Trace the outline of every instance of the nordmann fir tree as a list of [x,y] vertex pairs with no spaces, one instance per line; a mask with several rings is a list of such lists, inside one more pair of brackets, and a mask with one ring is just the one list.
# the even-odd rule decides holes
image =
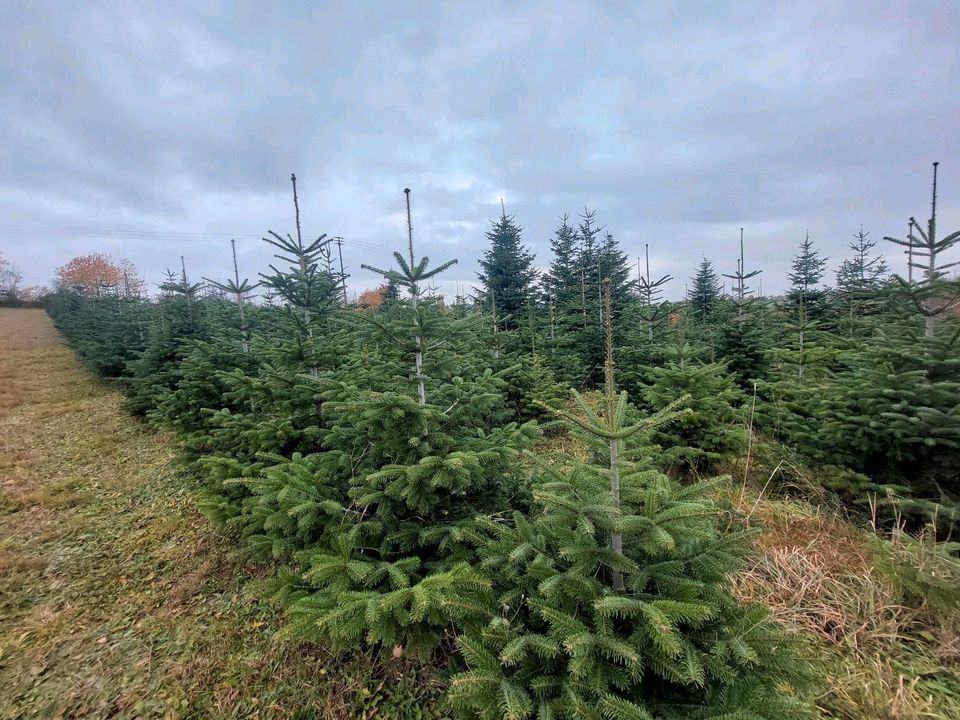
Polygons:
[[[235,403],[234,378],[237,373],[254,373],[257,367],[257,359],[250,353],[251,319],[250,294],[258,286],[245,279],[240,281],[236,255],[235,242],[231,241],[233,260],[234,279],[223,283],[205,278],[206,288],[213,290],[204,301],[206,337],[192,341],[183,351],[181,360],[177,368],[177,380],[174,388],[160,400],[148,414],[150,418],[179,432],[183,438],[186,456],[198,457],[210,452],[217,444],[211,433],[216,424],[213,418],[224,412],[251,409],[243,403]],[[227,301],[227,293],[233,296],[233,302]]]
[[627,256],[621,249],[617,240],[608,232],[603,234],[605,227],[596,224],[596,211],[586,208],[576,231],[578,257],[580,324],[575,327],[573,342],[582,373],[577,384],[596,383],[602,384],[603,352],[602,316],[603,312],[603,289],[602,282],[604,278],[611,280],[611,294],[615,303],[615,313],[619,316],[621,312],[635,303],[634,285],[630,280],[630,267]]
[[645,244],[645,274],[640,273],[640,258],[637,259],[639,301],[639,309],[637,313],[641,320],[646,333],[647,340],[652,344],[656,332],[666,321],[670,311],[670,305],[662,300],[663,287],[673,278],[668,273],[654,280],[650,273],[649,244]]
[[756,379],[764,375],[767,369],[766,357],[767,343],[761,324],[761,317],[763,300],[757,298],[747,281],[760,276],[761,270],[747,271],[745,262],[743,228],[740,228],[740,252],[735,273],[723,275],[731,280],[733,315],[724,317],[720,325],[716,351],[718,355],[726,360],[728,369],[733,372],[739,385],[745,389],[751,388]]
[[250,350],[250,342],[251,330],[248,324],[246,306],[250,303],[253,292],[261,283],[251,283],[248,278],[240,279],[237,260],[235,239],[231,239],[231,250],[233,263],[234,277],[224,282],[204,278],[210,285],[228,295],[233,296],[238,315],[242,351],[247,354]]
[[787,309],[792,315],[785,328],[792,337],[786,344],[783,354],[786,362],[796,368],[798,382],[803,383],[809,365],[823,364],[823,349],[819,342],[819,318],[823,316],[826,291],[818,285],[825,274],[827,260],[821,257],[807,233],[800,246],[800,252],[792,259],[792,269],[787,275],[792,284],[786,295],[789,302]]
[[327,322],[340,296],[340,279],[333,271],[329,260],[330,246],[334,239],[322,234],[312,241],[305,243],[302,235],[296,175],[291,173],[296,233],[296,239],[289,233],[284,237],[271,230],[262,240],[278,250],[274,257],[286,264],[285,269],[270,264],[270,273],[260,273],[261,282],[274,300],[279,302],[283,310],[275,339],[279,343],[278,350],[284,364],[289,364],[290,358],[296,358],[296,365],[315,377],[324,360],[319,355],[319,343],[314,339],[328,330]]
[[482,286],[481,299],[482,305],[496,316],[502,316],[505,329],[515,329],[521,325],[533,296],[537,273],[534,264],[534,256],[522,242],[522,229],[516,223],[515,216],[507,216],[503,206],[500,220],[492,222],[492,228],[485,234],[489,243],[480,260],[481,271],[477,274]]
[[[207,473],[208,487],[204,495],[203,509],[214,521],[226,523],[257,551],[280,556],[312,538],[318,524],[312,509],[284,517],[290,498],[303,497],[303,508],[314,508],[308,500],[317,488],[299,488],[297,492],[283,492],[286,483],[296,484],[300,477],[290,464],[304,464],[314,472],[317,460],[311,456],[319,448],[324,429],[322,402],[315,384],[322,373],[334,368],[341,354],[332,340],[330,319],[340,296],[340,282],[324,258],[332,240],[323,235],[308,243],[303,240],[296,175],[290,174],[296,235],[271,232],[262,240],[278,251],[274,256],[284,264],[270,264],[270,273],[260,273],[268,305],[257,312],[264,317],[246,351],[230,367],[214,366],[216,382],[221,385],[221,401],[208,415],[203,442],[216,450],[200,460]],[[292,537],[284,529],[292,521],[300,520],[301,530]],[[252,285],[235,273],[234,283],[242,291]]]
[[412,222],[410,202],[410,189],[406,187],[404,191],[406,198],[408,241],[408,261],[398,252],[394,252],[394,258],[400,270],[385,270],[363,264],[362,267],[382,275],[386,280],[408,290],[410,294],[414,319],[413,350],[415,361],[415,375],[417,384],[418,400],[421,406],[426,405],[426,397],[423,370],[423,361],[425,349],[424,333],[425,319],[424,307],[421,301],[421,283],[436,276],[456,263],[456,258],[446,262],[434,269],[428,271],[429,259],[425,255],[417,264],[414,254]]
[[779,308],[780,321],[771,324],[770,370],[757,380],[755,391],[760,401],[754,403],[757,424],[770,434],[793,444],[814,442],[818,431],[817,408],[826,393],[830,366],[837,354],[831,335],[821,329],[821,323],[829,320],[828,292],[819,284],[825,273],[826,263],[807,234],[801,243],[798,254],[793,258],[788,276],[791,286]]
[[606,351],[604,392],[599,409],[573,390],[577,412],[555,411],[593,446],[604,463],[575,463],[546,467],[534,490],[534,512],[484,519],[486,536],[480,543],[481,568],[497,596],[490,621],[460,633],[456,641],[469,668],[450,681],[449,701],[467,717],[496,719],[555,718],[689,720],[703,718],[754,718],[784,720],[811,716],[810,708],[794,689],[804,676],[804,667],[790,654],[785,636],[763,608],[738,606],[727,589],[727,578],[740,561],[742,537],[718,532],[719,515],[702,484],[683,488],[653,468],[642,438],[650,431],[678,419],[677,403],[646,419],[632,422],[626,396],[615,391],[612,331],[608,309],[605,320]]
[[201,284],[189,282],[185,261],[181,256],[181,272],[180,276],[167,269],[166,278],[160,285],[161,294],[158,308],[148,332],[148,338],[142,353],[130,363],[131,373],[130,391],[127,400],[127,410],[136,415],[145,416],[160,403],[162,397],[174,389],[178,379],[176,364],[192,341],[207,338],[208,328],[205,322],[205,308],[199,297]]
[[787,293],[787,298],[793,302],[806,305],[808,310],[812,314],[817,314],[810,308],[822,300],[826,291],[819,285],[826,272],[827,259],[821,257],[820,252],[815,247],[807,232],[796,256],[791,261],[791,270],[786,274],[792,285]]
[[687,296],[694,318],[702,323],[706,322],[707,318],[721,298],[721,283],[712,263],[709,259],[703,258],[694,276],[691,280],[691,286],[688,290]]
[[581,304],[581,277],[578,248],[579,244],[577,230],[569,223],[569,214],[564,214],[550,241],[552,259],[549,268],[541,277],[541,291],[547,314],[547,348],[546,355],[551,366],[561,380],[571,381],[576,377],[582,364],[576,350],[576,336],[583,324]]
[[[410,301],[396,300],[385,317],[362,321],[381,333],[382,342],[392,338],[408,361],[413,355],[415,392],[405,391],[393,376],[379,378],[384,389],[353,387],[348,376],[338,384],[350,391],[325,404],[331,429],[324,442],[332,459],[324,472],[345,472],[346,495],[334,504],[323,499],[317,504],[335,530],[314,534],[317,542],[294,555],[300,572],[281,576],[276,595],[288,606],[288,636],[317,641],[335,649],[353,648],[362,643],[403,653],[428,652],[453,636],[453,626],[466,627],[483,609],[489,583],[469,565],[474,552],[466,540],[476,535],[476,516],[506,507],[526,505],[525,479],[515,457],[536,433],[533,425],[495,424],[502,406],[501,382],[491,370],[480,370],[465,351],[458,362],[433,362],[435,357],[453,353],[443,338],[432,335],[444,311],[436,300],[421,297],[421,283],[454,264],[450,261],[430,271],[428,258],[415,259],[408,190],[408,255],[394,254],[399,269],[373,269],[409,291]],[[405,381],[411,374],[397,370]],[[424,370],[433,361],[430,377]],[[457,374],[443,376],[445,369]]]
[[848,246],[853,253],[851,257],[845,258],[836,272],[836,292],[841,305],[845,306],[848,334],[855,335],[856,320],[863,316],[876,313],[879,309],[879,295],[888,269],[884,256],[873,254],[872,250],[877,245],[877,241],[869,239],[870,232],[864,232],[862,225]]
[[640,257],[637,261],[637,276],[638,301],[631,304],[623,314],[620,327],[625,327],[617,350],[625,370],[620,376],[621,386],[632,392],[638,392],[649,380],[649,372],[662,363],[672,328],[668,323],[673,309],[672,304],[662,299],[663,287],[673,278],[668,274],[655,279],[650,273],[649,243],[645,247],[645,272],[641,271]]
[[844,368],[834,376],[830,392],[822,398],[818,413],[824,441],[813,446],[830,460],[866,473],[878,482],[907,484],[913,497],[897,502],[898,512],[936,522],[945,533],[960,519],[960,465],[957,460],[960,447],[960,406],[955,402],[960,385],[960,331],[951,312],[960,297],[957,282],[947,277],[946,270],[957,263],[944,261],[943,254],[960,242],[960,232],[936,239],[937,166],[935,162],[930,217],[925,232],[913,217],[906,240],[885,238],[907,248],[909,277],[895,276],[894,314],[874,328],[875,339],[845,360]]
[[[910,217],[908,234],[905,240],[888,236],[884,239],[906,248],[908,259],[909,279],[905,280],[899,275],[894,276],[899,288],[898,296],[904,303],[908,303],[923,317],[925,337],[934,337],[940,319],[948,315],[960,305],[960,281],[949,279],[946,270],[960,265],[960,261],[943,262],[943,254],[955,247],[960,241],[960,230],[937,239],[937,174],[939,162],[934,162],[933,167],[931,214],[925,231],[914,218]],[[914,281],[914,269],[922,272],[922,280]]]
[[722,462],[730,462],[748,446],[745,412],[746,397],[736,383],[736,376],[725,362],[703,362],[690,344],[682,340],[666,349],[665,362],[649,370],[649,384],[642,389],[642,396],[647,406],[656,412],[666,409],[677,397],[686,396],[687,412],[668,425],[656,431],[652,439],[663,448],[660,457],[662,467],[688,474],[704,472]]

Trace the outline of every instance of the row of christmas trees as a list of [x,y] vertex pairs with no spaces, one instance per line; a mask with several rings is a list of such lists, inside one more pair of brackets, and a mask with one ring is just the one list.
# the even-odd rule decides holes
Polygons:
[[519,226],[504,214],[487,235],[491,243],[482,261],[480,300],[499,326],[537,350],[558,379],[578,387],[600,384],[603,358],[598,316],[601,277],[609,278],[618,326],[617,351],[622,359],[621,383],[648,411],[657,411],[678,394],[689,393],[694,414],[660,437],[689,472],[744,452],[749,438],[740,423],[795,448],[848,503],[889,505],[920,522],[934,518],[946,534],[957,520],[960,495],[960,341],[957,318],[960,313],[960,282],[951,275],[958,262],[949,256],[960,242],[960,232],[937,232],[937,169],[934,163],[930,218],[923,226],[911,216],[906,237],[884,238],[908,257],[906,277],[891,275],[868,232],[857,232],[837,272],[835,289],[823,285],[828,263],[806,236],[788,271],[790,288],[782,298],[766,298],[757,292],[762,271],[747,266],[742,233],[736,270],[721,276],[707,258],[698,266],[681,303],[661,299],[670,278],[651,275],[648,262],[631,281],[628,261],[611,235],[603,233],[587,210],[576,227],[564,217],[552,241],[552,260],[543,277],[535,277],[532,254],[523,247]]
[[[447,268],[416,256],[412,233],[391,269],[373,269],[404,294],[373,311],[340,308],[341,279],[327,260],[328,238],[303,241],[295,195],[296,234],[269,234],[279,260],[260,279],[276,300],[268,306],[248,301],[254,283],[239,276],[220,284],[226,300],[203,299],[185,273],[170,275],[157,302],[142,302],[118,294],[92,299],[67,291],[50,299],[50,313],[83,357],[124,384],[131,411],[180,435],[198,478],[208,515],[232,530],[250,552],[280,563],[270,594],[287,609],[289,636],[344,650],[363,644],[397,654],[433,654],[450,665],[450,705],[467,718],[797,718],[810,711],[802,693],[807,673],[782,632],[762,609],[737,605],[727,581],[742,556],[745,537],[715,504],[705,484],[679,480],[724,461],[748,432],[741,424],[742,391],[722,362],[701,360],[707,329],[689,320],[651,334],[656,318],[648,316],[635,347],[626,306],[636,303],[613,272],[600,280],[597,314],[577,318],[594,336],[602,370],[598,393],[568,395],[554,377],[547,333],[532,334],[495,313],[460,305],[448,308],[422,292],[424,283]],[[590,449],[589,459],[541,456],[536,439],[558,419]],[[630,356],[656,357],[655,342],[671,360],[643,365]],[[696,397],[679,397],[686,385],[699,391]],[[752,323],[744,306],[738,322]]]

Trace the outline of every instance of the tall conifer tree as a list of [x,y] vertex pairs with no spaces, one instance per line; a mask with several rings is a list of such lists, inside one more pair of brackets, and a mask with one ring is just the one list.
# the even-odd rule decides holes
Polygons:
[[533,297],[537,273],[534,264],[534,256],[522,242],[522,229],[516,224],[514,216],[508,216],[504,208],[501,217],[493,223],[486,236],[490,244],[481,257],[478,277],[482,285],[482,300],[486,308],[504,319],[505,329],[514,329],[522,325],[528,304]]
[[721,283],[712,263],[709,259],[703,258],[691,282],[687,295],[694,316],[697,320],[705,321],[720,299],[721,295]]
[[786,274],[792,285],[787,294],[788,298],[797,303],[806,305],[808,309],[823,298],[825,291],[819,285],[826,273],[827,259],[821,257],[820,252],[814,246],[808,232],[800,245],[800,249],[797,255],[791,260],[791,270]]

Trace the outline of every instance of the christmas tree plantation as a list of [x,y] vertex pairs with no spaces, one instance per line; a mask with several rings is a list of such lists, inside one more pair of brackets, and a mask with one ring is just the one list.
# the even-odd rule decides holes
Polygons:
[[[333,649],[430,658],[449,671],[450,706],[467,718],[797,718],[810,716],[809,667],[765,609],[737,604],[729,587],[751,544],[744,523],[720,501],[732,470],[746,484],[757,448],[777,448],[822,479],[814,494],[860,522],[949,535],[960,516],[960,333],[957,280],[949,275],[958,234],[939,234],[935,219],[892,244],[910,253],[909,277],[892,277],[862,228],[836,271],[837,288],[826,287],[828,262],[804,233],[782,298],[762,295],[760,269],[747,269],[742,234],[736,271],[724,274],[703,257],[685,293],[655,271],[657,242],[636,269],[593,209],[562,217],[539,275],[520,223],[501,206],[487,233],[476,298],[448,304],[429,289],[455,271],[455,259],[436,263],[416,253],[409,190],[404,251],[367,270],[384,278],[378,302],[347,303],[346,278],[330,236],[304,237],[296,179],[292,177],[293,230],[264,237],[275,259],[254,281],[245,279],[235,252],[223,269],[227,279],[192,283],[185,258],[150,297],[116,285],[93,294],[65,285],[46,300],[48,312],[89,367],[123,386],[131,413],[176,434],[206,514],[271,570],[261,592],[285,608],[287,638]],[[776,463],[764,492],[779,491]]]

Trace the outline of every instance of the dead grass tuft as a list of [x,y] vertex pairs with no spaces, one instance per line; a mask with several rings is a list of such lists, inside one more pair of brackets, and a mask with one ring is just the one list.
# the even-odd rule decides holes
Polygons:
[[911,600],[876,555],[875,548],[882,547],[909,560],[893,543],[884,541],[869,530],[857,528],[837,516],[796,501],[749,497],[738,488],[733,501],[750,522],[763,528],[754,552],[745,567],[733,579],[733,592],[742,601],[764,604],[783,625],[810,641],[811,653],[826,661],[832,670],[825,679],[825,692],[820,701],[827,716],[855,720],[947,720],[960,710],[960,674],[947,664],[958,648],[956,617],[932,613],[924,602]]

